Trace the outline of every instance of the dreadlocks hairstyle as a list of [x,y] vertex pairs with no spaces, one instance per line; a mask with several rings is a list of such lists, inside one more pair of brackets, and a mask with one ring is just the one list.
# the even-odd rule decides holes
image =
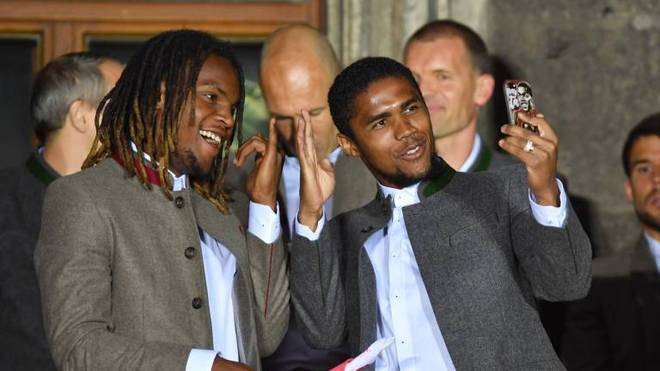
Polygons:
[[235,125],[229,140],[223,140],[208,177],[204,180],[191,178],[192,187],[215,205],[221,212],[228,213],[227,198],[222,185],[228,162],[229,150],[236,134],[242,143],[242,118],[245,95],[243,72],[233,53],[230,44],[219,40],[206,33],[192,30],[178,30],[161,33],[150,39],[130,60],[116,85],[101,102],[96,116],[97,144],[84,163],[84,168],[93,166],[104,158],[114,156],[123,163],[129,177],[136,175],[145,188],[151,189],[143,159],[146,152],[152,159],[148,165],[158,172],[162,191],[171,200],[172,180],[165,174],[169,168],[170,155],[176,151],[178,127],[187,103],[190,107],[190,119],[194,119],[195,112],[196,84],[201,67],[209,56],[216,55],[230,62],[237,74],[240,85],[240,99],[234,115]]
[[354,140],[353,133],[350,126],[350,121],[355,114],[355,99],[373,83],[389,77],[401,78],[409,82],[421,100],[422,94],[416,81],[409,69],[400,63],[392,59],[384,57],[368,57],[359,60],[350,65],[339,74],[335,79],[329,91],[328,96],[330,111],[334,122],[339,132]]

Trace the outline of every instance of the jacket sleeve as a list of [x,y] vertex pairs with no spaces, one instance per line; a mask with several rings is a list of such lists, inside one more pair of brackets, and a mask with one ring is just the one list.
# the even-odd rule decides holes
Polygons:
[[109,218],[100,211],[94,201],[92,192],[75,186],[65,177],[50,185],[46,195],[42,218],[42,227],[35,254],[35,265],[41,292],[45,329],[52,354],[58,370],[184,370],[191,347],[169,343],[148,341],[115,334],[112,318],[112,298],[113,227]]
[[509,205],[511,221],[511,238],[514,251],[531,286],[535,296],[548,301],[561,301],[574,300],[584,297],[589,290],[591,279],[591,244],[568,200],[566,225],[560,228],[544,226],[538,223],[534,218],[531,212],[528,196],[527,173],[524,167],[517,166],[508,183]]
[[283,338],[288,328],[289,318],[289,281],[286,263],[286,252],[281,239],[268,245],[250,233],[247,233],[248,252],[250,264],[250,273],[255,294],[256,312],[256,321],[260,356],[265,357],[271,354],[276,350]]
[[339,217],[327,223],[317,241],[312,241],[299,235],[295,235],[292,241],[290,257],[291,273],[291,289],[292,301],[298,317],[302,324],[306,341],[311,345],[318,348],[329,349],[342,345],[345,337],[345,323],[346,319],[344,286],[341,273]]

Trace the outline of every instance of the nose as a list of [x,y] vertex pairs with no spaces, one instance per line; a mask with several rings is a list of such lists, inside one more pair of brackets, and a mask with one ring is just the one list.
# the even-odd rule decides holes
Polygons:
[[399,117],[395,122],[395,126],[394,133],[396,140],[404,140],[411,135],[417,131],[416,127],[413,125],[407,117]]
[[654,166],[652,171],[651,178],[654,184],[658,187],[660,187],[660,166]]
[[235,124],[236,116],[237,109],[232,106],[228,105],[217,105],[214,115],[214,120],[222,127],[226,130],[232,130]]
[[426,98],[435,94],[436,94],[437,90],[438,90],[437,85],[434,81],[433,79],[420,77],[418,80],[418,84],[423,97]]

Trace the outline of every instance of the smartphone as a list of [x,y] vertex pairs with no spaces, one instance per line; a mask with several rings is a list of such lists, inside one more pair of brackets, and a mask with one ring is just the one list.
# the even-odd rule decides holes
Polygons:
[[538,134],[538,129],[535,125],[522,121],[518,116],[518,112],[524,112],[530,115],[536,115],[536,108],[533,96],[531,84],[529,82],[522,80],[506,80],[503,85],[509,121],[512,124],[534,132]]

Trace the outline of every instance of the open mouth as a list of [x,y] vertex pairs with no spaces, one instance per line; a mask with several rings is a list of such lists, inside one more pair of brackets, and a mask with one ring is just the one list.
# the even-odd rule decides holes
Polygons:
[[422,155],[424,148],[424,143],[417,143],[419,144],[412,145],[407,148],[401,155],[402,158],[408,160],[414,160],[418,158]]
[[208,143],[217,147],[219,147],[221,143],[222,140],[220,136],[210,131],[204,130],[199,130],[199,133],[202,138]]

